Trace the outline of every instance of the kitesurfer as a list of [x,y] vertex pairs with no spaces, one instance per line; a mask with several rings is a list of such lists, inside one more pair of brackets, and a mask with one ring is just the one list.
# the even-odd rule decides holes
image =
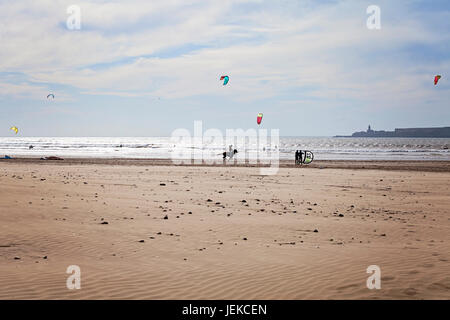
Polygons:
[[229,146],[229,151],[227,152],[223,152],[223,159],[225,162],[226,157],[229,157],[230,161],[233,158],[236,153],[238,153],[238,150],[236,149],[233,150],[232,145]]

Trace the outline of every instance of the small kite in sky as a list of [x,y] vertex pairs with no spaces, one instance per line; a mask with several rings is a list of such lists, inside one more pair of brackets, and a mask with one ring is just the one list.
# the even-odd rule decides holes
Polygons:
[[16,126],[13,126],[9,129],[15,132],[15,134],[17,134],[19,130],[18,129]]
[[441,75],[436,75],[434,79],[434,85],[438,85],[437,84],[441,77]]
[[263,115],[264,114],[260,113],[257,115],[257,124],[260,125],[262,121]]
[[51,97],[54,99],[55,98],[54,94],[51,93],[47,95],[47,100],[50,96]]
[[229,77],[227,76],[221,76],[220,80],[224,80],[223,85],[227,85],[227,84],[229,81]]

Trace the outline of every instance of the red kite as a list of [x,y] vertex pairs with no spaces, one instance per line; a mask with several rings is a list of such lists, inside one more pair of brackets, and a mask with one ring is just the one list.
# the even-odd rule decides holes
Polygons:
[[437,85],[438,82],[441,77],[441,75],[436,75],[434,79],[434,85]]
[[263,115],[264,114],[260,113],[257,115],[257,124],[260,125],[262,121]]

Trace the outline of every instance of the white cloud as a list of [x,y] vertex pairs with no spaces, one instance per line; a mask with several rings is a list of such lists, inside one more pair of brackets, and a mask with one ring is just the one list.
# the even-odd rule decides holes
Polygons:
[[[404,14],[401,4],[382,1],[382,29],[378,31],[367,31],[365,7],[356,1],[343,1],[325,7],[312,2],[299,3],[286,1],[276,8],[274,4],[251,1],[134,1],[105,3],[82,1],[78,4],[82,10],[82,31],[65,30],[66,8],[72,1],[47,1],[41,0],[0,4],[0,20],[7,29],[3,32],[0,54],[0,71],[17,71],[25,73],[33,81],[39,83],[54,83],[74,86],[86,94],[117,95],[126,97],[147,96],[160,96],[166,98],[181,98],[200,95],[232,95],[242,100],[260,99],[277,95],[297,88],[309,98],[330,99],[338,98],[365,101],[367,105],[396,101],[405,104],[432,97],[432,90],[422,88],[433,67],[431,63],[421,62],[421,70],[406,61],[397,62],[395,57],[380,55],[402,49],[405,45],[418,43],[430,46],[449,40],[449,34],[431,32],[425,27],[427,22]],[[199,49],[169,57],[150,57],[156,53],[190,46]],[[224,73],[230,74],[230,82],[225,91],[217,78]],[[389,19],[383,14],[388,7],[402,19]],[[450,71],[447,63],[440,66],[440,70]],[[239,9],[243,3],[251,7]]]
[[0,96],[4,97],[21,98],[36,99],[36,100],[40,99],[44,100],[48,93],[48,89],[43,86],[32,85],[25,83],[11,84],[13,83],[4,83],[0,82]]

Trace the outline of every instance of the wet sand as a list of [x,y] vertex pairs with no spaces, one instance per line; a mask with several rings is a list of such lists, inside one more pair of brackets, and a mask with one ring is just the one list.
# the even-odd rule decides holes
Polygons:
[[[289,162],[282,162],[277,176],[261,176],[258,168],[238,163],[234,166],[174,166],[167,160],[70,159],[62,161],[42,161],[35,159],[0,160],[0,299],[333,299],[450,299],[450,162],[430,162],[316,161],[309,167],[295,168]],[[68,265],[78,265],[81,269],[81,290],[69,290],[66,286]],[[369,290],[366,286],[368,265],[378,265],[381,269],[381,290]]]
[[[267,167],[270,165],[264,164],[255,164],[236,160],[224,162],[220,161],[198,163],[190,160],[179,160],[183,163],[176,163],[171,159],[145,159],[101,158],[69,158],[63,158],[63,161],[44,161],[37,158],[17,158],[10,160],[0,159],[0,164],[5,163],[14,163],[64,165],[85,165],[89,164],[106,165],[152,166],[175,166],[228,167]],[[312,163],[308,165],[296,166],[293,161],[287,160],[280,160],[278,166],[281,168],[297,168],[299,167],[312,169],[313,168],[324,169],[328,168],[343,169],[367,169],[390,170],[440,172],[450,172],[450,161],[373,161],[369,160],[365,161],[359,160],[316,160]]]

